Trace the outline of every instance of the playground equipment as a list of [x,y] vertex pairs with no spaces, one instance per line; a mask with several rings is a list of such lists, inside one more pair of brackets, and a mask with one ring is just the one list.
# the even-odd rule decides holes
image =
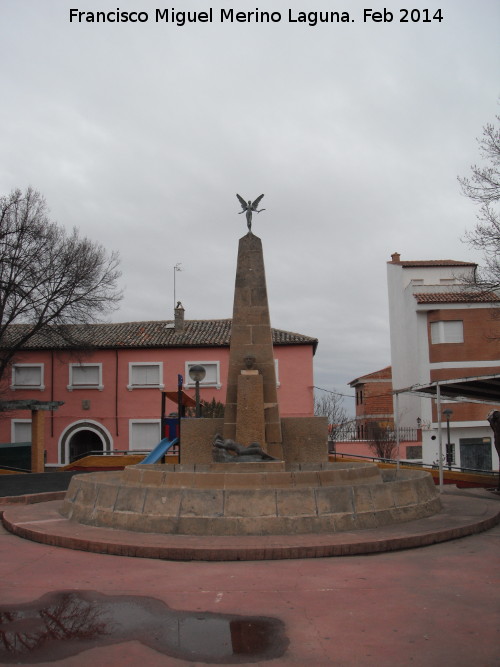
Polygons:
[[[166,452],[177,445],[180,456],[181,427],[181,420],[185,415],[186,407],[193,407],[197,404],[191,397],[182,390],[183,380],[183,376],[178,373],[177,380],[177,391],[170,391],[162,392],[161,415],[162,440],[158,444],[144,459],[141,463],[148,464],[156,463],[160,461],[164,464]],[[166,398],[177,402],[177,411],[176,415],[166,415]]]
[[144,464],[148,464],[157,463],[166,453],[170,448],[179,443],[179,438],[177,437],[170,439],[166,437],[162,439],[158,445],[146,456],[142,462]]

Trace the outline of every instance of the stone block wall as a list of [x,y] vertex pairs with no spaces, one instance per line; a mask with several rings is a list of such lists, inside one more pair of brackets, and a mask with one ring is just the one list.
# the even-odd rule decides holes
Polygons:
[[[328,461],[327,438],[327,417],[287,417],[281,419],[284,460],[288,463],[311,462],[316,463]],[[224,419],[183,419],[181,426],[181,455],[180,462],[184,464],[201,463],[212,463],[212,441],[217,433],[222,433]]]
[[328,461],[328,447],[327,443],[328,431],[327,417],[286,417],[281,419],[282,430],[284,459],[287,463],[302,462],[321,462]]
[[212,443],[216,434],[218,433],[222,434],[224,423],[224,418],[193,418],[189,419],[183,419],[181,423],[181,440],[180,463],[184,464],[201,463],[212,463]]

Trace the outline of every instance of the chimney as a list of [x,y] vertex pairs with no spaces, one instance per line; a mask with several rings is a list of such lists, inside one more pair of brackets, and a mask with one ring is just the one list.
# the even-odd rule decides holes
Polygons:
[[391,261],[394,263],[399,263],[400,261],[400,254],[396,252],[391,255]]
[[182,332],[184,329],[184,309],[181,302],[179,300],[174,310],[174,328],[176,332]]

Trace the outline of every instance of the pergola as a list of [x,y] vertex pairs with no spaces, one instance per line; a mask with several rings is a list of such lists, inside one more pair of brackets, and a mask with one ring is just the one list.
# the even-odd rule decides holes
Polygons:
[[45,469],[45,462],[44,458],[45,448],[45,435],[44,431],[45,423],[45,412],[56,410],[65,403],[61,401],[44,401],[27,399],[29,400],[22,400],[0,401],[0,412],[24,410],[30,410],[32,415],[32,420],[31,429],[32,433],[31,444],[31,473],[42,473]]
[[[441,402],[442,398],[463,402],[471,402],[498,406],[500,402],[500,374],[491,374],[493,375],[474,376],[444,380],[433,381],[427,384],[416,384],[403,389],[393,390],[395,397],[396,434],[398,434],[399,424],[398,395],[402,393],[408,393],[436,399],[438,426],[439,468],[439,486],[441,492],[443,487],[443,471]],[[397,443],[399,452],[399,435]]]

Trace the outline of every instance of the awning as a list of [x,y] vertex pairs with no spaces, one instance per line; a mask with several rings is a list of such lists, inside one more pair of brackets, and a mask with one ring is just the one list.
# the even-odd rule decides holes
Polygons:
[[[181,391],[182,403],[183,407],[196,407],[196,400],[183,391]],[[172,401],[176,404],[178,404],[178,390],[174,391],[168,391],[164,392],[167,398]]]
[[441,397],[455,400],[473,402],[493,404],[493,405],[500,404],[500,374],[492,374],[494,375],[475,376],[453,379],[435,381],[427,384],[420,385],[416,384],[404,389],[394,390],[394,394],[407,393],[435,397],[437,393],[438,384],[440,389]]

